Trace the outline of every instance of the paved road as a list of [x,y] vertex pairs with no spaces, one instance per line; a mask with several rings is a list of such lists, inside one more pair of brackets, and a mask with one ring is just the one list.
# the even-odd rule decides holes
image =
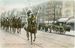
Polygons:
[[70,36],[60,35],[51,33],[41,32],[43,31],[38,31],[37,36],[37,38],[35,42],[34,41],[32,46],[29,39],[29,41],[27,41],[26,34],[26,33],[24,29],[22,29],[21,34],[17,34],[17,33],[14,34],[10,32],[6,32],[6,31],[0,29],[0,48],[73,48],[74,46],[74,39],[75,37]]

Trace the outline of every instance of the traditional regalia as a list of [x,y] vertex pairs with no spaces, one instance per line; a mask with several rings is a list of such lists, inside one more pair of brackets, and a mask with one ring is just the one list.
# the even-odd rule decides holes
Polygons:
[[28,18],[28,28],[30,32],[35,33],[35,32],[37,29],[36,17],[32,14],[31,13],[31,17]]

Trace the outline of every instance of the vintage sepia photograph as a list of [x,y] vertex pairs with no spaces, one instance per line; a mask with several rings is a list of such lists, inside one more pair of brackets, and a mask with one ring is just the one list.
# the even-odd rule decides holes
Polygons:
[[75,48],[75,23],[74,25],[75,21],[75,0],[0,0],[0,48]]

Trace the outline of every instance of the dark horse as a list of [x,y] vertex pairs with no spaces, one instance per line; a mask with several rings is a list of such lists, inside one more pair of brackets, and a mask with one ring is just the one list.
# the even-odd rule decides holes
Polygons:
[[29,34],[30,32],[31,40],[31,45],[32,43],[32,34],[34,34],[34,40],[33,40],[34,42],[36,38],[37,28],[36,17],[32,15],[30,16],[32,17],[28,18],[28,22],[27,26],[28,24],[27,28],[23,28],[26,30],[27,34],[26,34],[29,41]]

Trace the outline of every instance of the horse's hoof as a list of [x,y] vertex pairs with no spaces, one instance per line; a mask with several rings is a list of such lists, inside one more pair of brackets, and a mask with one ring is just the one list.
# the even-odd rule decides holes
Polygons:
[[33,45],[32,42],[31,45]]
[[29,40],[28,38],[27,40]]
[[34,39],[33,41],[35,41]]
[[18,31],[17,33],[19,33]]

